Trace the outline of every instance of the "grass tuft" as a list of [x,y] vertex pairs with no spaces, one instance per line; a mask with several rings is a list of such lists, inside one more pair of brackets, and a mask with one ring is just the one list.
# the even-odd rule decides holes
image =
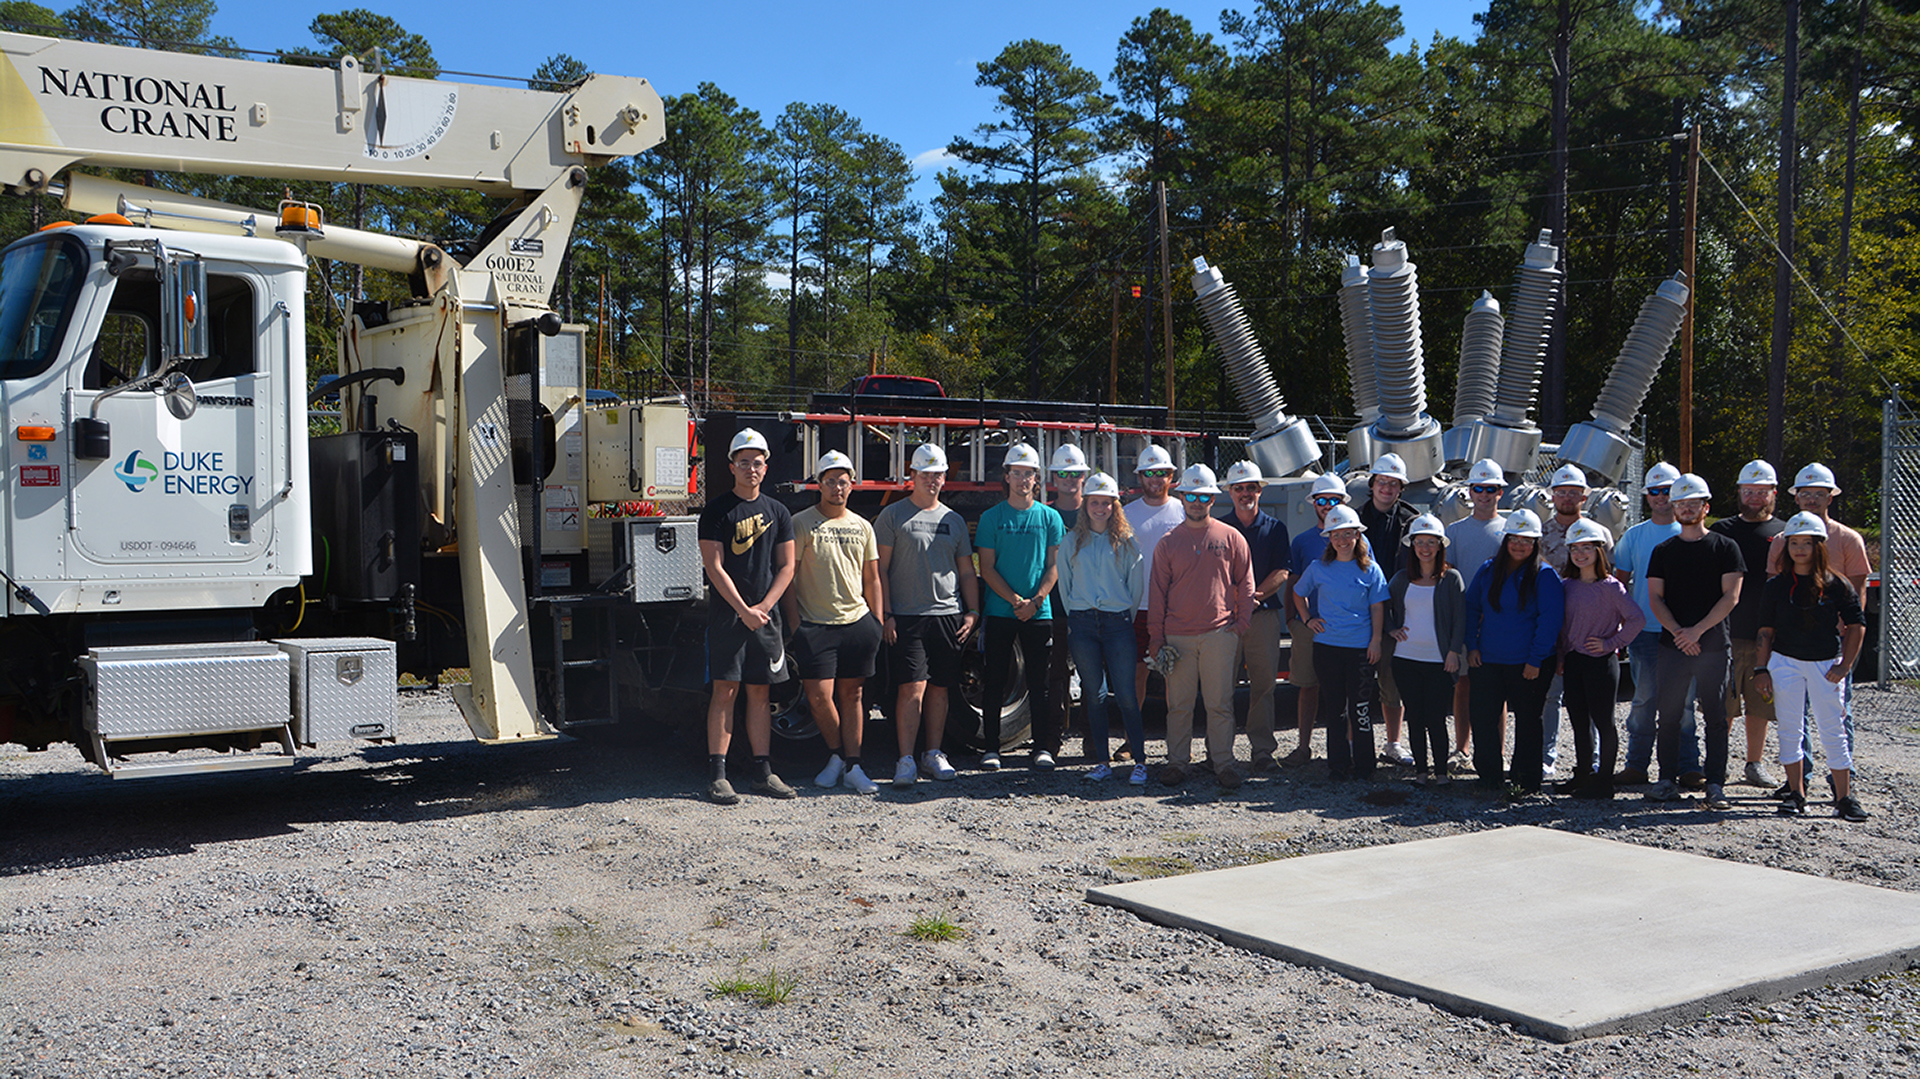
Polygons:
[[796,989],[798,982],[797,976],[779,971],[777,967],[770,967],[763,976],[751,976],[744,972],[717,979],[709,985],[711,995],[749,999],[764,1007],[785,1003]]
[[922,941],[949,941],[957,939],[964,935],[965,930],[944,913],[932,915],[923,915],[914,919],[907,928],[906,935]]
[[1118,856],[1109,859],[1109,866],[1142,878],[1153,878],[1166,877],[1194,872],[1197,867],[1193,861],[1185,857],[1169,855],[1139,855],[1135,856]]

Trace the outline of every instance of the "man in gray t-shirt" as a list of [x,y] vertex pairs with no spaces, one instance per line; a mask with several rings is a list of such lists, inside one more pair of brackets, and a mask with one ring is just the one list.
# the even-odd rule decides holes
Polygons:
[[[1470,586],[1481,565],[1496,554],[1504,540],[1504,518],[1497,508],[1506,488],[1505,476],[1498,463],[1484,458],[1472,467],[1468,479],[1472,515],[1447,526],[1446,561],[1460,572],[1464,584]],[[1466,721],[1471,673],[1463,669],[1454,685],[1455,740],[1454,759],[1465,759],[1470,745],[1470,726]],[[1502,738],[1505,732],[1505,711],[1503,707],[1499,727]]]
[[946,615],[963,613],[958,588],[957,561],[973,555],[965,518],[942,502],[923,510],[910,499],[890,504],[874,520],[875,537],[879,547],[892,548],[887,584],[888,605],[893,615]]

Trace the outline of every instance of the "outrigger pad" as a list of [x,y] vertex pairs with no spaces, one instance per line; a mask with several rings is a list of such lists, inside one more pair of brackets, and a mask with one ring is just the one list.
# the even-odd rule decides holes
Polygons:
[[1534,827],[1521,826],[1090,889],[1088,901],[1121,907],[1157,923],[1200,930],[1234,945],[1338,973],[1459,1012],[1510,1022],[1559,1042],[1650,1027],[1734,1005],[1769,1001],[1818,985],[1904,968],[1920,956],[1920,895]]

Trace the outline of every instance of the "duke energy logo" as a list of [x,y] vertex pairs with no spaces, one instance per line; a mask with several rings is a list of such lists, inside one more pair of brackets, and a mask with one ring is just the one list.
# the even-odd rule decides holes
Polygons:
[[123,463],[115,468],[114,473],[132,492],[140,492],[148,482],[158,476],[159,468],[151,461],[141,459],[140,452],[136,448]]

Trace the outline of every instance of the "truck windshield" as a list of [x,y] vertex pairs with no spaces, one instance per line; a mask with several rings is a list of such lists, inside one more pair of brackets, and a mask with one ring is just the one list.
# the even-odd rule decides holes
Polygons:
[[13,379],[39,374],[53,361],[85,276],[84,249],[77,243],[56,237],[44,241],[21,244],[6,251],[0,263],[0,379]]

